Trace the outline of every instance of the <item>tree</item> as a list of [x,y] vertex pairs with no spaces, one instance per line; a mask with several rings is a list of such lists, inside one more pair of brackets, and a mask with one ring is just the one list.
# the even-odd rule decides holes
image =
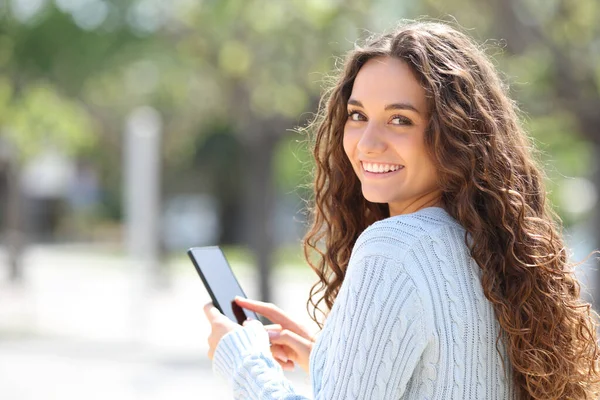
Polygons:
[[4,14],[0,31],[0,39],[12,52],[0,71],[16,89],[15,94],[41,82],[61,97],[82,105],[82,114],[90,116],[96,130],[98,162],[105,165],[113,198],[118,198],[119,156],[122,122],[130,108],[146,104],[160,110],[166,131],[164,158],[171,165],[187,162],[193,155],[193,145],[208,127],[222,123],[231,127],[244,152],[245,193],[243,203],[250,230],[246,236],[258,260],[262,299],[270,298],[269,274],[273,249],[272,212],[274,208],[273,155],[279,141],[296,125],[304,123],[311,115],[297,116],[315,109],[322,77],[317,71],[329,71],[333,64],[332,54],[339,54],[356,36],[356,26],[365,16],[369,1],[354,1],[341,5],[331,2],[207,1],[203,3],[116,1],[105,1],[100,9],[77,8],[77,2],[57,2],[26,14],[16,12]]
[[46,148],[53,147],[72,155],[88,151],[95,146],[98,136],[98,127],[87,106],[78,99],[85,90],[85,81],[102,70],[115,65],[113,56],[118,55],[118,48],[139,40],[125,29],[115,29],[111,32],[101,35],[77,25],[68,13],[62,12],[52,5],[25,15],[13,6],[12,13],[7,12],[0,15],[0,133],[8,160],[5,164],[6,172],[4,223],[9,256],[10,278],[14,281],[22,280],[21,257],[25,243],[22,210],[23,197],[20,188],[20,172],[22,164]]
[[[513,96],[517,98],[528,115],[527,121],[539,144],[546,147],[552,164],[558,164],[557,170],[548,170],[550,189],[556,189],[565,182],[564,175],[590,177],[595,184],[596,192],[600,191],[600,122],[600,51],[598,44],[600,33],[597,17],[600,13],[600,3],[594,0],[541,2],[536,0],[491,0],[487,2],[426,0],[422,3],[427,13],[436,15],[451,14],[464,26],[473,28],[472,32],[481,39],[487,37],[497,38],[506,51],[496,55],[496,60],[507,73],[508,79],[519,82],[512,85]],[[595,221],[589,225],[594,229],[595,248],[600,249],[600,208],[596,206],[591,219]],[[562,210],[562,217],[569,223],[589,217],[589,212],[578,216],[570,215]],[[596,286],[600,288],[600,274],[596,274]]]
[[246,237],[256,258],[260,277],[259,285],[262,299],[268,301],[271,297],[270,275],[274,245],[272,217],[275,206],[275,192],[273,180],[273,157],[278,144],[294,126],[305,122],[310,115],[298,118],[302,113],[316,108],[321,77],[316,75],[316,71],[328,71],[333,67],[331,54],[338,54],[356,35],[355,27],[365,14],[364,5],[358,2],[341,5],[325,2],[273,2],[257,0],[252,2],[232,1],[208,1],[187,25],[182,24],[170,33],[177,46],[191,52],[185,58],[192,61],[191,67],[197,71],[199,80],[213,82],[205,88],[213,90],[203,97],[206,104],[199,104],[200,111],[210,110],[213,119],[230,122],[244,151],[245,189],[244,203],[248,229]]

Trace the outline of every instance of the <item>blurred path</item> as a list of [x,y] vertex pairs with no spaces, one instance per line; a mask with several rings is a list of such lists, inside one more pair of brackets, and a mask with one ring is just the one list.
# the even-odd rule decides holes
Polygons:
[[[210,362],[206,356],[209,327],[203,315],[202,306],[210,300],[192,266],[185,259],[170,267],[169,286],[161,290],[142,291],[134,273],[135,268],[122,258],[73,247],[32,247],[28,253],[25,264],[26,283],[21,287],[14,287],[5,282],[5,268],[0,283],[0,398],[8,400],[51,399],[146,399],[231,399],[230,393],[221,381],[213,376]],[[277,304],[306,322],[310,321],[305,310],[305,302],[314,277],[307,271],[287,269],[276,274],[274,291]],[[235,270],[249,297],[257,297],[251,269],[241,266]],[[308,376],[299,370],[287,375],[304,394],[310,394]]]

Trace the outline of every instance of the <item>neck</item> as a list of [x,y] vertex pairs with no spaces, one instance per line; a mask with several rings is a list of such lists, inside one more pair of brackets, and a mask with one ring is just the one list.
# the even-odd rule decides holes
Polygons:
[[434,191],[436,192],[429,193],[423,196],[408,203],[396,204],[398,203],[391,203],[388,205],[389,207],[390,216],[394,216],[399,215],[413,213],[427,207],[443,207],[443,203],[441,199],[441,191]]

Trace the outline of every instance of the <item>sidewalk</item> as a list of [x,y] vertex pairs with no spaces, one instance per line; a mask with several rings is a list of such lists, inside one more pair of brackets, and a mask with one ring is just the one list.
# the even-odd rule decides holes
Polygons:
[[[170,284],[163,290],[143,290],[134,272],[135,268],[126,259],[75,248],[35,247],[28,252],[25,262],[25,284],[21,287],[10,286],[4,279],[6,267],[0,280],[0,398],[8,400],[71,399],[151,400],[166,399],[230,399],[231,395],[224,383],[213,376],[210,362],[206,355],[208,349],[206,339],[210,330],[201,307],[210,300],[192,266],[184,260],[170,267]],[[275,275],[274,302],[304,322],[311,323],[304,306],[314,277],[307,267],[307,271],[285,270]],[[257,296],[255,281],[250,268],[234,266],[241,284],[251,298]],[[287,374],[301,393],[310,394],[309,378],[302,370]]]

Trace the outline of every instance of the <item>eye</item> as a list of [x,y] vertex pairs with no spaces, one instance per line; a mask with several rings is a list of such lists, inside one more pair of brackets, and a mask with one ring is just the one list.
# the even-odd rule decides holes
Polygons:
[[396,115],[392,117],[391,121],[393,125],[404,125],[408,126],[413,125],[412,121],[408,118],[404,116],[400,115]]
[[363,114],[355,110],[349,110],[348,113],[348,119],[352,121],[362,121],[366,120],[366,119]]

